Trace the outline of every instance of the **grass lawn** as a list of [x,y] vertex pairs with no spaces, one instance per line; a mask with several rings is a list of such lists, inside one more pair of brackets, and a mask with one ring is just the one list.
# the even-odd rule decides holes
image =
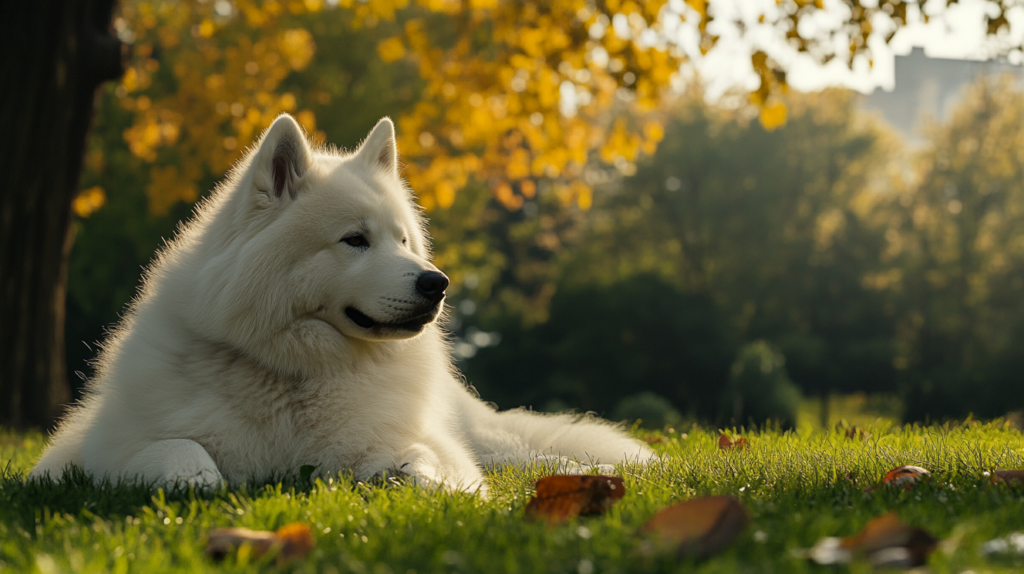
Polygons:
[[[628,494],[604,515],[553,526],[524,520],[524,508],[539,471],[510,469],[491,475],[492,500],[407,487],[373,487],[345,482],[310,486],[276,484],[199,496],[186,492],[151,492],[136,486],[93,487],[82,481],[62,485],[24,481],[23,476],[44,447],[43,435],[0,433],[0,468],[8,465],[0,481],[0,572],[250,572],[254,571],[394,573],[425,572],[557,572],[581,574],[612,572],[871,572],[866,563],[837,567],[819,566],[793,554],[824,537],[854,535],[871,519],[894,509],[905,522],[925,528],[945,542],[929,561],[930,572],[1011,572],[1024,570],[1024,556],[981,554],[982,543],[1024,529],[1024,490],[991,483],[981,475],[985,470],[1024,468],[1024,436],[1004,425],[971,423],[941,427],[895,426],[879,423],[862,442],[804,427],[798,433],[750,433],[747,451],[721,451],[714,428],[658,433],[668,439],[653,446],[666,456],[660,464],[620,469]],[[700,562],[648,553],[637,529],[659,509],[677,501],[708,494],[732,494],[750,511],[751,525],[725,552]],[[212,527],[235,526],[272,530],[298,520],[312,526],[317,548],[304,559],[281,567],[267,557],[259,561],[240,554],[216,564],[204,555],[203,537]],[[925,466],[935,478],[908,491],[886,488],[865,492],[889,470],[904,463]]]

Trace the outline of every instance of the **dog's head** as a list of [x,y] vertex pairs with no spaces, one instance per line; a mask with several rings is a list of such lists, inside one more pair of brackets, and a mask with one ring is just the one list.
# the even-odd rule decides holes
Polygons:
[[[211,284],[203,291],[214,291],[221,308],[207,310],[224,318],[234,340],[262,339],[254,348],[267,348],[270,337],[293,354],[322,351],[331,344],[405,339],[417,336],[441,315],[449,279],[431,263],[423,219],[399,173],[393,122],[383,118],[353,154],[313,149],[292,117],[283,115],[275,121],[230,183],[224,205],[212,205],[210,230],[225,217],[233,221],[217,231],[224,255],[213,255],[203,272]],[[220,273],[231,275],[217,279]]]

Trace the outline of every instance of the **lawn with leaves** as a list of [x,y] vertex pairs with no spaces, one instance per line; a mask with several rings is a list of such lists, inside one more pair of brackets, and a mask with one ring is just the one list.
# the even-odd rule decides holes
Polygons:
[[[492,499],[430,491],[410,486],[371,486],[345,481],[309,485],[290,484],[228,489],[211,495],[155,491],[133,485],[92,486],[82,476],[62,485],[23,480],[44,445],[43,435],[0,432],[0,467],[7,466],[0,481],[0,572],[250,572],[254,571],[394,573],[425,572],[555,572],[584,574],[614,572],[869,572],[871,565],[819,566],[797,555],[824,537],[853,535],[870,520],[894,509],[904,522],[924,528],[943,541],[927,563],[933,572],[1022,571],[1024,555],[982,553],[983,543],[1024,529],[1024,488],[992,483],[982,472],[998,469],[1024,469],[1024,437],[1007,425],[970,423],[950,426],[868,427],[869,437],[850,439],[840,432],[742,433],[750,445],[747,449],[720,450],[717,430],[691,428],[681,432],[642,433],[663,456],[661,462],[644,467],[620,467],[627,494],[601,516],[574,519],[555,525],[525,519],[525,508],[541,469],[506,468],[490,474]],[[750,525],[727,550],[700,562],[654,551],[638,531],[657,510],[679,501],[713,493],[736,496],[750,513]],[[281,566],[270,556],[257,559],[243,550],[218,563],[204,555],[204,536],[213,529],[233,525],[269,531],[297,521],[311,526],[317,547],[304,558]],[[933,478],[909,489],[877,487],[888,470],[908,463],[931,469]]]

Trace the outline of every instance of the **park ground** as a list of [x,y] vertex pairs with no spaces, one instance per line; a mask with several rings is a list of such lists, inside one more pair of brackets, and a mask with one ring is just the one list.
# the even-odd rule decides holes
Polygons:
[[[993,483],[983,473],[997,469],[1024,469],[1024,437],[1010,423],[965,421],[940,425],[899,425],[880,417],[864,426],[869,436],[803,425],[790,432],[725,429],[730,436],[743,435],[750,443],[746,450],[723,450],[718,447],[719,429],[699,427],[631,431],[657,448],[663,461],[646,467],[617,467],[625,482],[627,495],[602,516],[578,518],[556,525],[526,519],[525,507],[541,469],[506,469],[490,474],[492,499],[430,491],[410,486],[370,486],[346,480],[311,485],[281,484],[232,489],[211,494],[153,491],[136,485],[92,486],[79,479],[63,485],[24,481],[24,475],[45,446],[44,434],[0,432],[0,572],[56,573],[61,572],[351,572],[372,574],[442,572],[598,573],[615,572],[871,572],[873,567],[863,562],[838,567],[816,565],[799,554],[824,537],[855,535],[871,519],[894,510],[904,522],[923,528],[942,541],[925,566],[927,572],[1010,572],[1024,570],[1024,554],[984,552],[986,542],[1024,530],[1024,488]],[[652,551],[638,530],[656,511],[675,502],[713,493],[736,496],[750,513],[750,524],[728,549],[700,562]],[[281,565],[269,557],[234,554],[216,563],[204,554],[204,536],[214,528],[232,526],[272,530],[296,521],[310,525],[317,547],[304,558]],[[877,487],[888,470],[906,463],[928,468],[934,476],[910,489]]]

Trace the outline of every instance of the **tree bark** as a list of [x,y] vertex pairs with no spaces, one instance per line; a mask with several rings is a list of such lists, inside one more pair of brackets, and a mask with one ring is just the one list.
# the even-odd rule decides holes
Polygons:
[[124,69],[124,45],[109,33],[115,0],[37,0],[9,3],[0,13],[0,54],[0,179],[3,183],[0,210],[0,425],[16,428],[52,426],[71,397],[64,361],[64,316],[68,257],[73,238],[71,205],[76,193],[97,87],[105,81],[120,77]]

